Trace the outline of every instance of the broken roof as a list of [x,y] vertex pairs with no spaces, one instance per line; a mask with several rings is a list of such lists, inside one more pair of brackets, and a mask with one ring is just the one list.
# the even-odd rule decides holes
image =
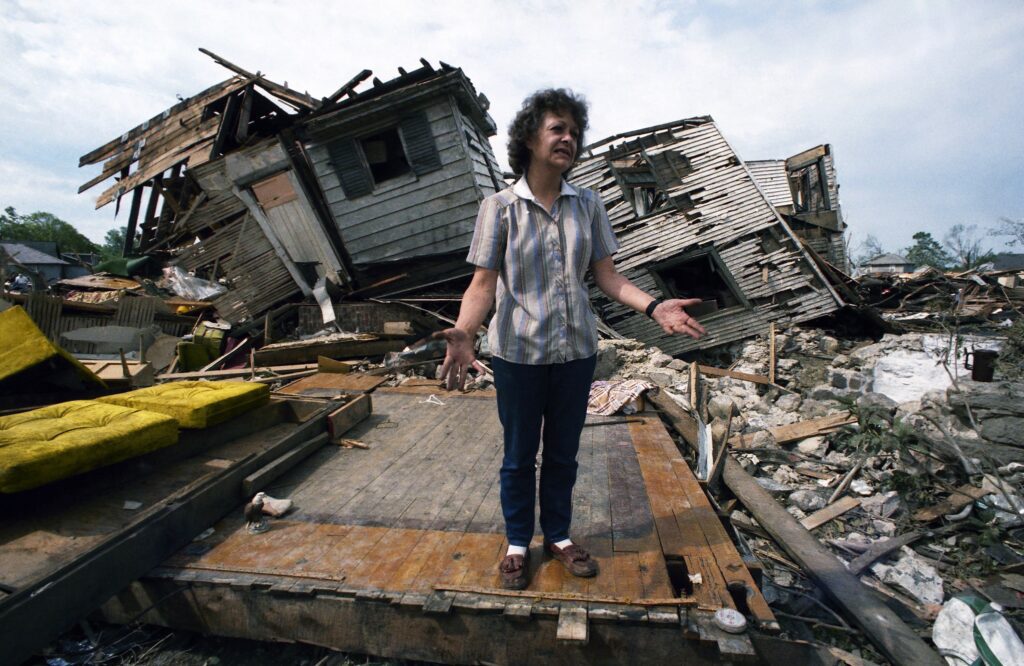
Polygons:
[[5,242],[0,244],[4,251],[15,260],[23,264],[30,265],[66,265],[68,262],[52,256],[20,243]]

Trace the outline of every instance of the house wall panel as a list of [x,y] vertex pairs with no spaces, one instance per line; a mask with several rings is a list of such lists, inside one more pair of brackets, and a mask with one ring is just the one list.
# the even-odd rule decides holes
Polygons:
[[[341,136],[322,135],[306,145],[313,167],[347,250],[355,264],[458,251],[467,248],[481,194],[482,174],[478,174],[464,148],[456,113],[460,113],[447,97],[423,106],[436,142],[442,168],[418,177],[403,177],[395,183],[387,182],[379,184],[374,193],[352,199],[345,198],[327,154],[326,143]],[[380,121],[385,127],[389,121],[386,117]],[[396,110],[394,120],[404,112]]]

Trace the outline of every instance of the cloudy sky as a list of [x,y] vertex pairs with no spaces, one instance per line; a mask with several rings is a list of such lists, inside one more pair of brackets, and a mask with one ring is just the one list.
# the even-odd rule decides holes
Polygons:
[[502,130],[492,143],[504,165],[504,130],[523,97],[539,87],[567,86],[585,94],[591,103],[591,139],[694,115],[712,115],[743,160],[781,158],[823,142],[834,145],[844,212],[856,244],[872,233],[888,251],[906,248],[914,231],[927,230],[939,239],[954,223],[993,226],[1001,216],[1024,219],[1024,2],[1019,0],[955,2],[907,0],[755,3],[739,0],[708,2],[526,2],[252,1],[0,1],[0,207],[54,212],[98,242],[115,225],[113,204],[93,211],[100,186],[78,196],[77,187],[97,173],[96,166],[78,169],[78,157],[164,109],[231,74],[196,49],[202,46],[240,65],[322,98],[365,67],[384,80],[418,65],[419,57],[460,66],[492,102],[491,113]]

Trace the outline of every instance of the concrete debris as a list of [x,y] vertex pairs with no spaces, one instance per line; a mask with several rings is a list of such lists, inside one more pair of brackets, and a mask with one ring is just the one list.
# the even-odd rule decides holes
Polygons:
[[788,501],[801,509],[803,511],[810,512],[826,507],[826,498],[820,493],[813,490],[800,489],[789,494]]
[[924,604],[942,604],[944,597],[943,582],[936,568],[925,562],[914,550],[906,546],[901,549],[901,555],[894,565],[879,563],[873,564],[870,570],[884,582],[900,587],[920,602]]

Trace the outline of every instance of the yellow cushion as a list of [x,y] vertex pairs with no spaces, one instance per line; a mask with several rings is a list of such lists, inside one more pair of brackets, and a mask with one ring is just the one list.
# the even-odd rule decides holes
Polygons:
[[[0,312],[0,386],[5,392],[46,390],[40,383],[57,384],[70,389],[105,386],[102,380],[72,356],[49,340],[19,305]],[[60,372],[71,369],[75,379],[66,380],[56,377]]]
[[157,385],[97,399],[102,402],[149,410],[174,417],[181,428],[204,428],[226,420],[269,402],[269,386],[260,383],[238,382],[182,381]]
[[155,450],[177,442],[177,425],[174,419],[160,414],[90,401],[71,401],[22,413],[0,417],[0,492],[11,493],[29,489]]

